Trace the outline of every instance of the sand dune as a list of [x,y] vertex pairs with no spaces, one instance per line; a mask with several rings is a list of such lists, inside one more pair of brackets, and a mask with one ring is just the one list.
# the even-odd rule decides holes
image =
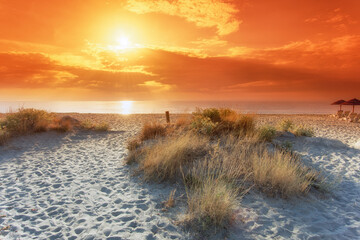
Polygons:
[[[91,119],[96,122],[106,121],[112,124],[113,131],[108,133],[78,132],[63,134],[50,132],[13,139],[8,145],[0,148],[0,216],[0,227],[11,226],[8,230],[1,231],[0,238],[11,239],[192,239],[190,235],[174,223],[175,217],[170,213],[162,212],[162,203],[175,186],[168,184],[149,184],[132,175],[128,166],[124,165],[123,160],[127,153],[125,146],[127,139],[137,133],[142,124],[147,121],[163,119],[163,115],[136,115],[124,116],[112,114],[99,115],[95,114],[71,114],[78,119]],[[292,118],[296,124],[307,124],[314,127],[317,137],[313,138],[302,137],[286,139],[294,143],[294,149],[303,155],[303,159],[329,177],[329,181],[341,179],[337,187],[325,196],[313,193],[306,197],[286,200],[268,197],[254,190],[244,197],[239,207],[238,220],[229,230],[227,239],[358,239],[360,235],[360,150],[356,148],[360,140],[360,124],[347,123],[319,115],[307,116],[259,115],[259,124],[271,123],[275,124],[283,118]],[[183,211],[181,203],[173,212]],[[179,188],[176,195],[181,195],[183,191]]]

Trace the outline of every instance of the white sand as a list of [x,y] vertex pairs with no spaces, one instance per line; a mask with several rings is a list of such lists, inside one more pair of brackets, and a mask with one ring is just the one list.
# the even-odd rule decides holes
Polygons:
[[[110,121],[115,131],[108,133],[96,133],[88,132],[61,134],[45,133],[13,139],[8,146],[0,147],[0,216],[0,228],[10,225],[10,230],[0,231],[0,239],[107,239],[181,239],[189,239],[190,235],[186,233],[173,222],[174,216],[161,210],[161,204],[175,186],[167,184],[148,184],[131,175],[131,170],[122,162],[126,155],[125,144],[127,139],[138,131],[143,122],[164,116],[144,115],[123,116],[117,115],[74,114],[77,119],[91,118],[95,121]],[[229,229],[228,239],[360,239],[360,149],[355,148],[360,144],[360,124],[342,122],[325,116],[298,116],[266,115],[259,118],[260,123],[276,123],[284,118],[291,118],[297,123],[305,123],[315,128],[317,138],[289,138],[294,144],[294,150],[302,154],[305,162],[324,172],[331,179],[342,178],[337,188],[333,189],[331,194],[324,196],[311,192],[307,197],[285,200],[277,198],[270,198],[254,190],[244,197],[239,207],[238,222]],[[184,211],[177,206],[174,211]],[[177,195],[184,193],[178,188]]]
[[[117,130],[109,133],[101,133],[87,132],[63,134],[53,133],[46,133],[23,137],[13,140],[7,147],[0,147],[0,215],[6,215],[0,219],[0,227],[11,226],[9,230],[0,232],[0,239],[152,239],[178,239],[186,235],[161,211],[162,203],[172,189],[163,185],[158,184],[152,185],[143,183],[130,175],[129,169],[123,162],[126,152],[125,147],[126,139],[135,133],[144,119],[118,117],[113,122]],[[108,120],[114,119],[109,115]]]

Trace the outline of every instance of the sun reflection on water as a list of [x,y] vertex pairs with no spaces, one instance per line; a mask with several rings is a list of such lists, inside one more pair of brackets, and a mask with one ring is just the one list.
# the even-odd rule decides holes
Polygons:
[[119,113],[123,114],[127,115],[125,114],[130,114],[132,113],[132,109],[133,101],[120,101],[120,109]]

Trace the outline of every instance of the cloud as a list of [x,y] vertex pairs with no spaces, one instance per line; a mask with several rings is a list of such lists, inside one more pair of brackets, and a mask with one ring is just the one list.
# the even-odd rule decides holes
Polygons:
[[346,35],[339,37],[328,40],[316,42],[308,40],[293,42],[277,48],[266,48],[260,49],[241,47],[237,47],[229,49],[229,55],[235,57],[239,57],[247,59],[256,59],[275,64],[301,67],[302,68],[325,70],[338,70],[336,71],[347,69],[348,72],[358,68],[357,67],[360,63],[360,56],[354,53],[360,52],[360,35]]
[[[97,93],[102,92],[104,97],[125,95],[137,100],[139,96],[145,97],[160,91],[164,93],[170,99],[180,95],[193,94],[205,98],[212,99],[217,96],[246,100],[248,96],[259,96],[265,94],[272,99],[280,99],[290,92],[305,95],[309,98],[324,95],[345,98],[358,94],[356,89],[360,89],[360,83],[357,78],[358,75],[347,68],[341,71],[325,68],[311,68],[293,64],[274,64],[267,60],[272,57],[279,57],[279,59],[293,61],[301,49],[312,54],[316,49],[310,42],[287,45],[278,49],[270,49],[261,53],[256,53],[257,58],[231,57],[208,57],[204,58],[188,55],[184,53],[173,52],[157,49],[139,49],[127,58],[125,62],[113,56],[106,58],[107,54],[99,50],[93,57],[100,56],[105,63],[104,67],[93,69],[86,67],[65,65],[44,54],[6,53],[0,53],[0,88],[36,88],[87,89]],[[333,51],[337,52],[341,51],[348,52],[348,48],[341,45],[344,40],[333,40]],[[357,46],[355,39],[348,38],[348,43],[354,43],[353,47]],[[114,71],[112,66],[119,66],[118,70]]]
[[171,87],[172,86],[168,84],[164,84],[156,81],[151,80],[153,81],[147,81],[141,84],[138,84],[138,86],[141,86],[149,88],[152,90],[159,91],[166,91],[170,89]]
[[141,14],[156,12],[184,18],[188,21],[194,23],[200,27],[216,27],[219,35],[226,35],[237,31],[242,21],[237,18],[239,10],[232,4],[218,0],[200,0],[196,1],[188,0],[179,0],[175,1],[161,0],[156,1],[138,0],[129,0],[126,8],[130,11]]
[[322,13],[316,16],[305,19],[305,23],[311,23],[311,24],[315,23],[319,23],[328,24],[332,26],[339,31],[343,32],[347,30],[349,26],[358,23],[353,17],[348,14],[347,14],[340,8],[336,8],[331,11],[324,13]]

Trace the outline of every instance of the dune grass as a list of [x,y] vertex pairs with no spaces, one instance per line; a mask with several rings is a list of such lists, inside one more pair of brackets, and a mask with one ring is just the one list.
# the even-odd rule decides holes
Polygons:
[[[162,125],[158,123],[145,124],[139,136],[128,142],[129,155],[126,160],[129,164],[138,163],[138,169],[143,175],[146,180],[163,181],[177,181],[182,176],[186,191],[188,209],[183,223],[199,230],[209,229],[214,226],[218,228],[231,224],[234,215],[234,211],[242,196],[248,192],[252,186],[269,196],[278,196],[284,198],[289,198],[306,195],[321,179],[319,173],[304,165],[298,155],[280,148],[270,142],[277,136],[276,128],[269,126],[256,127],[255,116],[239,114],[229,109],[212,109],[198,109],[192,116],[191,120],[181,124],[181,131],[173,131],[178,125]],[[290,130],[292,124],[287,123],[282,130]]]
[[310,170],[301,163],[300,159],[288,152],[277,150],[273,152],[270,152],[265,149],[257,153],[253,154],[251,160],[252,164],[253,180],[255,184],[259,189],[268,194],[273,196],[277,195],[286,198],[303,195],[307,193],[310,189],[313,181],[318,174],[317,172]]

